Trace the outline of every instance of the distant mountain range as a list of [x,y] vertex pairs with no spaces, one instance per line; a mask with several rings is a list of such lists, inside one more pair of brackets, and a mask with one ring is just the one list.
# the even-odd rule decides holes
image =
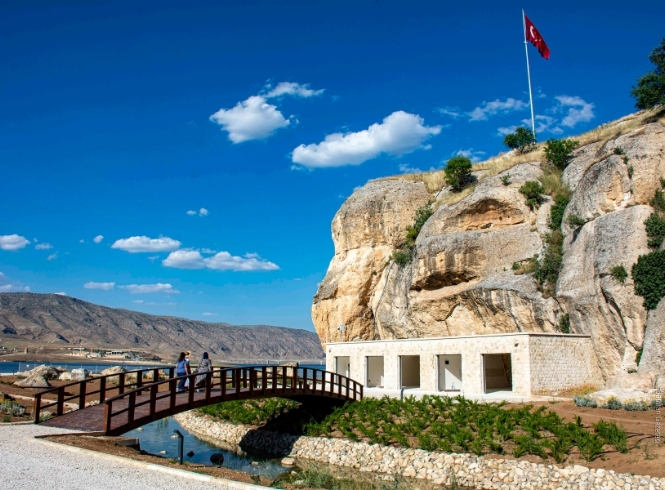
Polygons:
[[212,323],[173,317],[152,315],[128,310],[104,307],[66,296],[49,294],[23,293],[0,293],[0,333],[6,338],[15,338],[47,344],[101,348],[110,347],[152,352],[171,355],[188,349],[196,356],[205,351],[217,360],[228,359],[313,359],[325,357],[317,333],[298,329],[263,325],[245,326],[235,326],[224,323]]

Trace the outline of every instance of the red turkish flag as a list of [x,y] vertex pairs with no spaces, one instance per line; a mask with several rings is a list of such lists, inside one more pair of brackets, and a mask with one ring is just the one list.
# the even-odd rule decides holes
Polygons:
[[526,32],[525,31],[526,40],[532,43],[536,47],[543,58],[548,59],[550,55],[550,51],[547,45],[539,32],[534,25],[526,15],[524,15]]

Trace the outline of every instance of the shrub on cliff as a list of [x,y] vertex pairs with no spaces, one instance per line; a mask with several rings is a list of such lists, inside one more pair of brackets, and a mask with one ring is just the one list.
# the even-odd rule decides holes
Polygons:
[[649,59],[655,68],[637,80],[637,86],[633,86],[631,94],[635,99],[635,104],[638,109],[649,109],[659,104],[665,104],[665,37],[659,45],[650,54]]
[[543,192],[544,194],[544,189],[541,183],[536,181],[528,181],[519,188],[519,192],[526,197],[526,204],[533,210],[537,208],[544,201]]
[[535,135],[531,129],[524,127],[517,127],[515,132],[505,136],[504,141],[504,145],[509,148],[517,150],[521,154],[529,152],[534,148],[536,141]]
[[392,258],[396,264],[403,266],[411,262],[415,250],[416,240],[422,228],[427,220],[433,213],[430,205],[425,205],[417,210],[414,216],[414,224],[406,228],[406,233],[405,242],[400,248],[400,249],[393,252]]
[[632,268],[632,274],[635,285],[635,293],[644,298],[644,309],[651,310],[655,309],[662,298],[665,297],[665,251],[653,252],[649,254],[640,256]]
[[558,169],[563,170],[571,162],[573,150],[579,146],[579,142],[574,140],[561,140],[552,138],[546,141],[544,153],[547,160]]
[[472,182],[471,175],[472,164],[469,158],[461,156],[455,156],[448,161],[444,170],[446,183],[451,186],[454,192],[459,192]]

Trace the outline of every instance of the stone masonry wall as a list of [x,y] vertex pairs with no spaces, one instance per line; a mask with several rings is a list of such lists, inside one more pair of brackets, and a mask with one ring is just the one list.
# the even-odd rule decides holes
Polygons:
[[[366,385],[367,356],[384,356],[384,390],[400,390],[399,357],[403,355],[420,355],[421,391],[438,392],[438,378],[437,355],[461,354],[462,358],[462,392],[469,394],[483,394],[483,354],[511,354],[513,394],[524,396],[542,392],[560,390],[596,383],[598,369],[592,366],[589,356],[594,356],[592,346],[588,337],[578,335],[517,333],[513,334],[482,335],[436,338],[402,339],[398,340],[330,343],[326,345],[326,370],[335,372],[335,357],[350,356],[351,378]],[[530,352],[535,341],[535,352]]]
[[187,430],[212,442],[240,444],[243,449],[255,449],[262,452],[299,458],[337,466],[347,467],[362,471],[422,479],[438,484],[451,485],[454,479],[460,486],[477,489],[527,489],[531,490],[550,489],[651,489],[665,489],[665,479],[626,474],[618,474],[611,470],[593,469],[578,465],[562,467],[550,464],[539,464],[526,461],[493,459],[489,457],[480,457],[470,454],[452,454],[356,442],[343,439],[334,439],[311,437],[298,437],[287,434],[279,434],[216,421],[211,417],[190,411],[175,416],[176,420]]
[[532,394],[551,394],[563,391],[571,391],[583,387],[593,387],[598,389],[605,384],[594,352],[593,345],[590,338],[582,338],[574,336],[541,336],[535,335],[530,337],[531,390]]

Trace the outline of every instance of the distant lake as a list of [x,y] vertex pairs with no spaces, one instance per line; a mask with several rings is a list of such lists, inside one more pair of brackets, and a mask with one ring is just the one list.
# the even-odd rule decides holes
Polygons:
[[[68,370],[84,368],[91,373],[96,374],[112,366],[123,366],[128,370],[132,370],[158,368],[168,368],[175,364],[140,364],[108,361],[102,362],[31,362],[0,361],[0,374],[11,374],[28,371],[38,366],[44,365],[61,367]],[[305,364],[300,364],[301,368],[325,369],[325,365]],[[250,364],[245,365],[250,367]]]

